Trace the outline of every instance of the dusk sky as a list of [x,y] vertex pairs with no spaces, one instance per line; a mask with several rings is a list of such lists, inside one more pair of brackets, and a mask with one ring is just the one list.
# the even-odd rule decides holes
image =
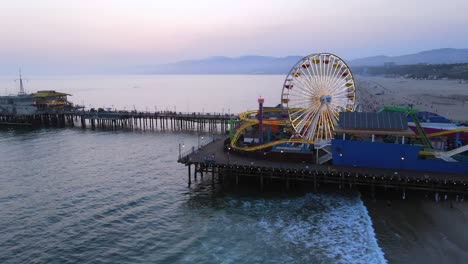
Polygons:
[[305,55],[317,52],[332,52],[347,59],[378,55],[399,55],[437,48],[467,48],[468,38],[468,0],[437,1],[433,0],[291,0],[232,0],[227,1],[189,0],[158,1],[154,0],[20,0],[10,1],[2,0],[0,11],[0,73],[16,72],[18,67],[29,68],[29,72],[66,71],[95,71],[124,68],[141,65],[156,64],[215,56],[263,55],[272,56]]

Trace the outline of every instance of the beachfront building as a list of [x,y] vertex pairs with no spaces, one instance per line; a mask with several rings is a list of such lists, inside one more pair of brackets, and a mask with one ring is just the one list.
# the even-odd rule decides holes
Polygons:
[[50,90],[45,90],[43,91],[39,91],[31,95],[35,98],[34,105],[39,113],[54,113],[59,112],[70,109],[73,105],[67,101],[67,96],[70,96],[70,94],[63,93]]
[[21,116],[51,113],[59,113],[70,109],[74,106],[66,99],[70,94],[63,93],[50,90],[44,90],[46,91],[41,91],[31,94],[22,94],[7,96],[0,96],[0,115],[10,115]]
[[[451,149],[445,152],[441,151],[435,151],[431,145],[425,146],[421,141],[422,135],[418,135],[409,128],[407,118],[403,113],[395,112],[380,112],[376,113],[354,112],[344,112],[340,114],[338,126],[334,129],[336,135],[332,142],[333,165],[338,166],[370,168],[416,171],[436,172],[445,173],[466,173],[468,169],[468,163],[466,160],[466,147]],[[444,134],[445,142],[449,139]]]

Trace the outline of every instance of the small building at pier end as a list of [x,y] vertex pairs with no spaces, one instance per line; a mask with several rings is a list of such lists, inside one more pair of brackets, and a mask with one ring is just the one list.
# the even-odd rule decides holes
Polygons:
[[[23,85],[23,80],[20,71],[20,79],[19,77],[20,88],[17,95],[12,95],[0,96],[0,125],[14,126],[19,125],[31,126],[37,124],[47,124],[52,123],[63,124],[65,119],[64,114],[73,110],[76,110],[81,107],[75,107],[67,98],[70,94],[59,92],[52,90],[44,90],[29,94],[25,92]],[[68,116],[70,123],[72,122],[71,116]]]
[[27,94],[24,89],[22,76],[20,69],[19,76],[19,91],[17,95],[0,96],[0,115],[14,117],[61,113],[65,111],[70,111],[74,105],[67,100],[67,96],[71,96],[70,94],[59,92],[52,90],[43,90],[31,94]]

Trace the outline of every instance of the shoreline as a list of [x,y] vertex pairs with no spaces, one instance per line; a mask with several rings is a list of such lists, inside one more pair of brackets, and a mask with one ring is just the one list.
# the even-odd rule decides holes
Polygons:
[[405,200],[397,199],[380,199],[375,200],[363,196],[362,199],[371,219],[378,245],[384,253],[385,259],[390,263],[465,263],[468,258],[468,209],[468,204],[464,202],[455,202],[453,196],[446,201],[437,202],[418,194],[409,194]]

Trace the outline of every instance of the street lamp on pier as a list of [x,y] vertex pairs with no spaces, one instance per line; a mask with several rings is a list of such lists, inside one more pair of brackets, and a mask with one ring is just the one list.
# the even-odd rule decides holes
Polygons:
[[183,148],[186,146],[182,143],[183,144],[179,143],[179,159],[183,158],[182,157],[182,148]]
[[[199,135],[197,136],[198,140],[198,148],[200,148],[200,136]],[[204,136],[201,136],[202,142],[203,145]]]
[[284,151],[282,149],[280,152],[280,168],[282,168],[282,164],[283,156]]

